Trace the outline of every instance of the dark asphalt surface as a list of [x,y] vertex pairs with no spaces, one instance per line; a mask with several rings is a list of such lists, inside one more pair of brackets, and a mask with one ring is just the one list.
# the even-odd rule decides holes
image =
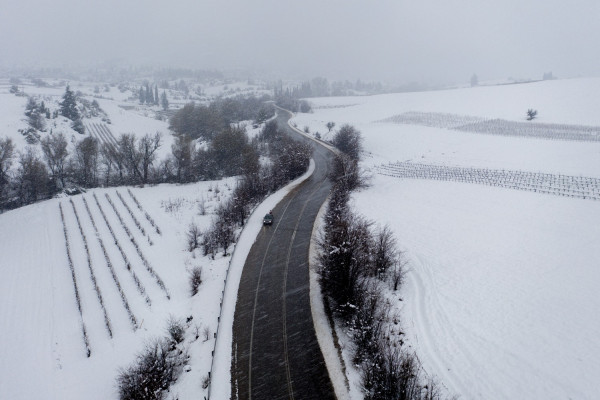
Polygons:
[[[273,211],[275,218],[273,225],[262,229],[248,256],[241,279],[233,326],[232,373],[232,399],[272,400],[277,399],[335,399],[333,388],[315,334],[309,299],[309,271],[308,256],[313,225],[319,210],[329,193],[332,185],[327,178],[329,161],[332,157],[331,152],[309,140],[314,148],[315,171],[312,176],[283,199]],[[279,124],[298,140],[308,140],[287,127],[288,114],[280,111],[278,119]]]

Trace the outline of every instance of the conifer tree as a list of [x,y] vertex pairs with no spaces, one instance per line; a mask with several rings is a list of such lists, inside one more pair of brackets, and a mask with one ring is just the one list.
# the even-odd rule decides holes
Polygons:
[[150,88],[148,82],[146,85],[145,92],[145,96],[146,104],[150,104],[149,105],[154,103],[153,94],[152,90]]
[[76,97],[75,95],[68,85],[67,85],[65,93],[63,96],[63,100],[60,104],[60,113],[65,117],[71,120],[75,121],[81,119],[79,112],[77,108]]
[[154,92],[154,103],[155,105],[159,105],[159,99],[158,88],[156,84],[155,83]]
[[71,125],[71,128],[80,134],[85,134],[85,127],[81,119],[77,119],[76,121],[75,119]]
[[164,111],[168,110],[169,103],[167,98],[166,91],[163,91],[162,95],[161,96],[161,105]]

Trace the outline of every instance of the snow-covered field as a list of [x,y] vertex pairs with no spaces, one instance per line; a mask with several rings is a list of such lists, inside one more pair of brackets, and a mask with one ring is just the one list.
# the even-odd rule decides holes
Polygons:
[[[600,178],[600,143],[544,139],[460,131],[430,126],[393,123],[393,117],[407,113],[427,113],[532,123],[583,125],[598,133],[600,117],[596,109],[600,99],[600,79],[548,80],[537,83],[365,97],[311,99],[314,113],[296,115],[294,123],[328,138],[326,122],[351,123],[363,133],[365,151],[363,166],[373,175],[370,187],[353,195],[353,206],[368,218],[393,228],[410,269],[402,292],[395,295],[397,307],[403,316],[405,339],[414,350],[428,375],[436,376],[450,393],[465,399],[555,399],[563,398],[594,399],[600,391],[600,352],[597,284],[600,280],[597,262],[600,258],[600,202],[558,191],[554,194],[508,187],[451,181],[384,176],[380,166],[398,162],[419,163],[456,171],[457,167],[514,171],[522,174],[557,176]],[[538,109],[538,119],[529,122],[525,120],[528,108]]]
[[[127,367],[149,339],[164,336],[167,321],[171,315],[183,320],[192,315],[185,344],[189,350],[191,371],[184,374],[173,390],[185,399],[202,393],[201,381],[209,372],[220,300],[229,257],[225,258],[220,254],[213,260],[186,251],[186,235],[188,224],[195,220],[203,230],[211,222],[213,209],[228,197],[235,184],[234,179],[217,182],[203,182],[184,186],[162,185],[144,188],[126,188],[99,189],[68,198],[54,199],[8,212],[0,216],[1,269],[3,276],[0,286],[3,344],[0,348],[1,369],[4,377],[0,382],[1,397],[15,399],[42,398],[62,399],[95,398],[116,398],[115,380],[119,367]],[[112,339],[106,326],[103,310],[93,284],[83,238],[77,222],[78,216],[90,253],[91,266],[111,327]],[[62,206],[71,257],[81,302],[81,317],[78,310],[59,206]],[[190,299],[189,272],[195,266],[202,267],[202,284],[197,295]],[[82,321],[86,328],[91,354],[88,359],[81,327]],[[134,324],[126,311],[125,300],[135,319]],[[204,204],[206,215],[199,215],[199,204]],[[126,300],[121,297],[116,284],[118,280]],[[107,263],[108,258],[115,273],[114,279]],[[197,326],[201,337],[194,339]],[[131,213],[143,228],[138,228]],[[125,257],[132,268],[127,270]],[[119,198],[119,192],[129,210]],[[203,336],[206,327],[208,340]]]

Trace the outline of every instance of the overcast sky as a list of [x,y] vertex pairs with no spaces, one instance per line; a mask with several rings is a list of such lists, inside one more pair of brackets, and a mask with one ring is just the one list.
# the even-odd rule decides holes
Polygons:
[[540,78],[547,70],[560,77],[600,75],[600,0],[307,0],[297,1],[273,0],[0,0],[0,65],[55,66],[117,61],[134,64],[154,64],[200,68],[253,68],[271,70],[284,75],[323,76],[333,78],[433,83],[467,82],[474,72],[482,79],[523,78]]

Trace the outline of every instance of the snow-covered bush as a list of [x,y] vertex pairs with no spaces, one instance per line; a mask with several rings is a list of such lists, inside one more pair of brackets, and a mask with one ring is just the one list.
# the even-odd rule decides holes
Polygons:
[[148,344],[145,348],[138,356],[134,364],[120,371],[117,380],[119,396],[119,400],[138,400],[143,399],[162,400],[166,392],[171,384],[176,381],[182,370],[187,355],[179,349],[171,346],[170,340],[165,338],[155,340]]
[[167,331],[171,340],[175,343],[180,343],[184,340],[185,332],[185,326],[182,320],[178,319],[171,315],[167,323]]
[[196,223],[193,222],[188,226],[187,237],[188,250],[191,252],[196,249],[200,247],[201,243],[201,238],[202,234],[200,228]]
[[346,124],[345,123],[333,137],[332,142],[334,146],[354,160],[360,160],[362,149],[362,137],[360,132],[353,126]]
[[201,267],[194,267],[190,273],[190,283],[191,295],[193,296],[198,293],[198,289],[202,282],[202,271]]

